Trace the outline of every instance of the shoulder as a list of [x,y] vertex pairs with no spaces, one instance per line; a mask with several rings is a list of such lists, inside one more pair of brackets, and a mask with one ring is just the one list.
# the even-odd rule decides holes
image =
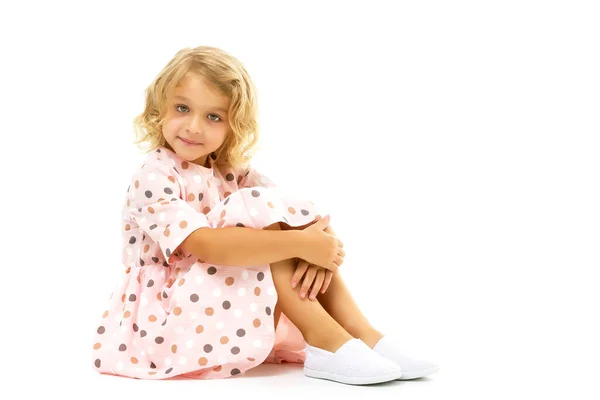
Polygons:
[[152,184],[162,185],[166,184],[171,185],[177,185],[181,187],[185,186],[185,182],[175,166],[175,162],[170,158],[168,154],[157,149],[147,155],[142,164],[138,169],[134,171],[132,179],[136,186],[140,185],[142,182],[147,185],[154,185]]
[[176,161],[166,152],[160,148],[158,148],[148,154],[140,168],[136,172],[160,172],[179,175],[179,172],[176,167]]

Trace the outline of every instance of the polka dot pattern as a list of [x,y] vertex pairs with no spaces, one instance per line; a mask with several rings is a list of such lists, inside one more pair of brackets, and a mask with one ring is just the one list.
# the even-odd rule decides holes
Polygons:
[[277,333],[286,336],[275,345],[274,318],[273,312],[277,299],[269,265],[250,268],[223,266],[205,262],[181,247],[184,240],[197,229],[229,227],[261,229],[276,222],[286,222],[293,227],[311,223],[318,214],[312,202],[283,196],[272,181],[252,168],[241,172],[215,165],[212,155],[209,169],[182,159],[167,148],[161,147],[152,153],[134,176],[127,190],[127,198],[122,227],[124,276],[122,281],[110,298],[109,305],[103,312],[91,345],[93,353],[92,364],[97,371],[143,379],[165,379],[180,375],[197,379],[227,378],[239,375],[263,362],[304,362],[304,342],[297,328],[281,313]]

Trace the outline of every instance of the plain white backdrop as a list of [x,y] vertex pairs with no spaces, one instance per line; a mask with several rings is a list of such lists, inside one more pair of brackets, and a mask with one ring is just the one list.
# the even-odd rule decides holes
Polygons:
[[[338,1],[51,2],[5,3],[0,7],[2,152],[3,308],[0,335],[3,398],[79,395],[86,398],[245,398],[367,396],[396,399],[573,397],[598,399],[598,313],[600,133],[600,14],[594,1],[458,1],[370,2]],[[130,177],[145,157],[133,144],[132,120],[143,108],[143,90],[180,47],[218,46],[242,60],[258,87],[263,138],[254,165],[276,182],[332,211],[332,225],[346,246],[343,274],[367,318],[383,332],[396,335],[407,352],[439,363],[441,371],[427,379],[367,387],[357,387],[305,378],[299,366],[265,366],[234,379],[213,381],[143,381],[99,375],[92,369],[92,337],[120,270],[120,212]]]

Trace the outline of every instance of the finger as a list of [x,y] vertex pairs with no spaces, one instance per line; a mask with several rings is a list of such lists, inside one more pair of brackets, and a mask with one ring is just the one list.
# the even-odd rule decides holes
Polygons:
[[338,255],[342,256],[340,257],[345,257],[346,254],[344,250],[340,249],[338,252]]
[[325,274],[324,282],[321,289],[321,293],[325,293],[331,282],[334,273],[330,271],[326,271]]
[[338,244],[338,246],[342,248],[344,247],[343,243],[338,239],[337,238]]
[[341,266],[345,258],[338,253],[333,255],[333,261],[336,265]]
[[302,284],[299,295],[303,300],[306,297],[317,273],[318,267],[311,265],[308,269],[304,278]]
[[297,265],[296,269],[293,275],[291,285],[292,283],[292,288],[295,288],[308,268],[310,264],[306,261],[301,259],[300,260]]
[[319,268],[314,282],[310,296],[310,299],[313,300],[315,299],[322,286],[325,276],[325,272],[326,270],[322,268]]
[[327,269],[333,272],[334,272],[338,269],[338,265],[334,262],[332,262]]

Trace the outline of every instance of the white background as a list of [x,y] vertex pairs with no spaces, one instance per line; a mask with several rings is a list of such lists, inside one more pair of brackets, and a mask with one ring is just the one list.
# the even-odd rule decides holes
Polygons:
[[[259,2],[247,2],[3,2],[0,8],[2,145],[3,315],[1,319],[1,391],[16,390],[10,397],[77,394],[87,398],[174,398],[315,397],[376,395],[380,398],[528,398],[546,395],[598,399],[598,327],[599,179],[600,33],[597,3],[578,1]],[[133,144],[132,120],[143,108],[143,90],[180,48],[200,45],[218,46],[241,59],[258,86],[262,129],[261,150],[253,163],[275,181],[332,211],[332,225],[348,250],[342,272],[363,311],[377,329],[396,336],[407,351],[440,364],[440,372],[426,379],[367,387],[356,387],[305,378],[298,366],[256,368],[240,379],[209,381],[143,381],[99,375],[93,369],[91,355],[93,334],[120,271],[120,213],[129,178],[145,157]]]

